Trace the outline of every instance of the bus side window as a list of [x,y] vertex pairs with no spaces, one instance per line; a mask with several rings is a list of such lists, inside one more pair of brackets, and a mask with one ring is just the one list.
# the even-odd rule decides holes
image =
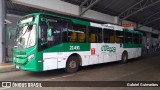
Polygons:
[[96,43],[96,35],[94,34],[90,34],[89,41],[92,43]]
[[85,42],[85,33],[81,33],[78,35],[79,39],[78,37],[79,42]]
[[133,38],[133,37],[132,33],[126,32],[125,33],[125,43],[130,44],[132,44]]
[[82,42],[80,43],[85,42],[86,42],[86,35],[85,37],[86,30],[86,26],[81,25],[72,23],[71,21],[68,26],[68,30],[67,33],[68,31],[68,36],[67,37],[70,43],[71,42]]
[[110,36],[110,43],[115,43],[115,37],[114,36]]
[[139,38],[139,44],[142,44],[142,35],[140,33]]
[[115,43],[115,41],[114,30],[110,29],[104,29],[103,31],[104,43]]
[[70,42],[77,42],[77,33],[76,32],[72,32],[70,39]]
[[135,44],[139,44],[139,34],[133,33],[133,43]]
[[123,43],[124,39],[124,35],[123,31],[116,31],[116,43]]
[[39,37],[41,44],[48,42],[47,41],[47,31],[48,27],[46,23],[47,22],[41,22],[40,25],[40,33]]
[[46,23],[47,22],[41,21],[40,20],[39,32],[38,45],[39,43],[38,47],[39,49],[38,50],[40,51],[46,48],[47,46],[47,31],[48,27]]
[[115,31],[113,30],[109,30],[109,36],[110,40],[109,38],[110,42],[108,43],[115,43]]
[[94,27],[89,27],[89,42],[94,43],[102,43],[102,28]]

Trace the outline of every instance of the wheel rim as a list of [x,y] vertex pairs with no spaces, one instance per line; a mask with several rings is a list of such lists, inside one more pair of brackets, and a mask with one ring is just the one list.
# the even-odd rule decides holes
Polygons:
[[126,54],[123,58],[124,61],[128,60],[127,59]]
[[74,67],[75,69],[77,65],[76,61],[72,60],[71,62],[70,60],[69,67],[73,69]]

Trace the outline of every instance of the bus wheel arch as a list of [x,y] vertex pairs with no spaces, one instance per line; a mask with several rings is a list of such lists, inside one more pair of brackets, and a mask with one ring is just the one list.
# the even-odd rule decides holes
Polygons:
[[123,51],[121,58],[121,63],[127,63],[128,59],[128,53],[125,49],[125,51]]
[[71,73],[75,72],[80,68],[78,67],[82,65],[82,60],[79,54],[75,53],[74,53],[70,55],[67,60],[66,65],[65,71]]

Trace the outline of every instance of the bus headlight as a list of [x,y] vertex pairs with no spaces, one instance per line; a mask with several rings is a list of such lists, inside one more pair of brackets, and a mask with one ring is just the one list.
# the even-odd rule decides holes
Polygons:
[[13,57],[13,61],[14,60],[17,58]]
[[34,54],[33,54],[28,57],[28,61],[32,60],[34,58]]

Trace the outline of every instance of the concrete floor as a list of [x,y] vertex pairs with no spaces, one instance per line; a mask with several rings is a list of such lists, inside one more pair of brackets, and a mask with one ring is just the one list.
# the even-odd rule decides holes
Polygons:
[[[96,65],[89,66],[85,67],[81,67],[79,71],[75,73],[65,73],[63,69],[59,70],[55,70],[43,72],[36,73],[24,71],[16,71],[12,72],[0,73],[0,80],[3,81],[26,81],[160,81],[160,54],[159,54],[155,53],[157,54],[146,55],[140,58],[128,60],[130,61],[126,64],[121,64],[118,62],[109,63]],[[73,87],[55,87],[53,88],[34,88],[32,89],[41,90],[85,90],[118,90],[116,89],[125,90],[160,90],[160,88],[142,87],[144,88],[136,87],[138,88],[128,87],[91,87],[77,87],[79,88]],[[6,89],[13,90],[19,90],[23,88],[0,88],[0,90]],[[30,88],[24,88],[24,90],[28,90]]]

